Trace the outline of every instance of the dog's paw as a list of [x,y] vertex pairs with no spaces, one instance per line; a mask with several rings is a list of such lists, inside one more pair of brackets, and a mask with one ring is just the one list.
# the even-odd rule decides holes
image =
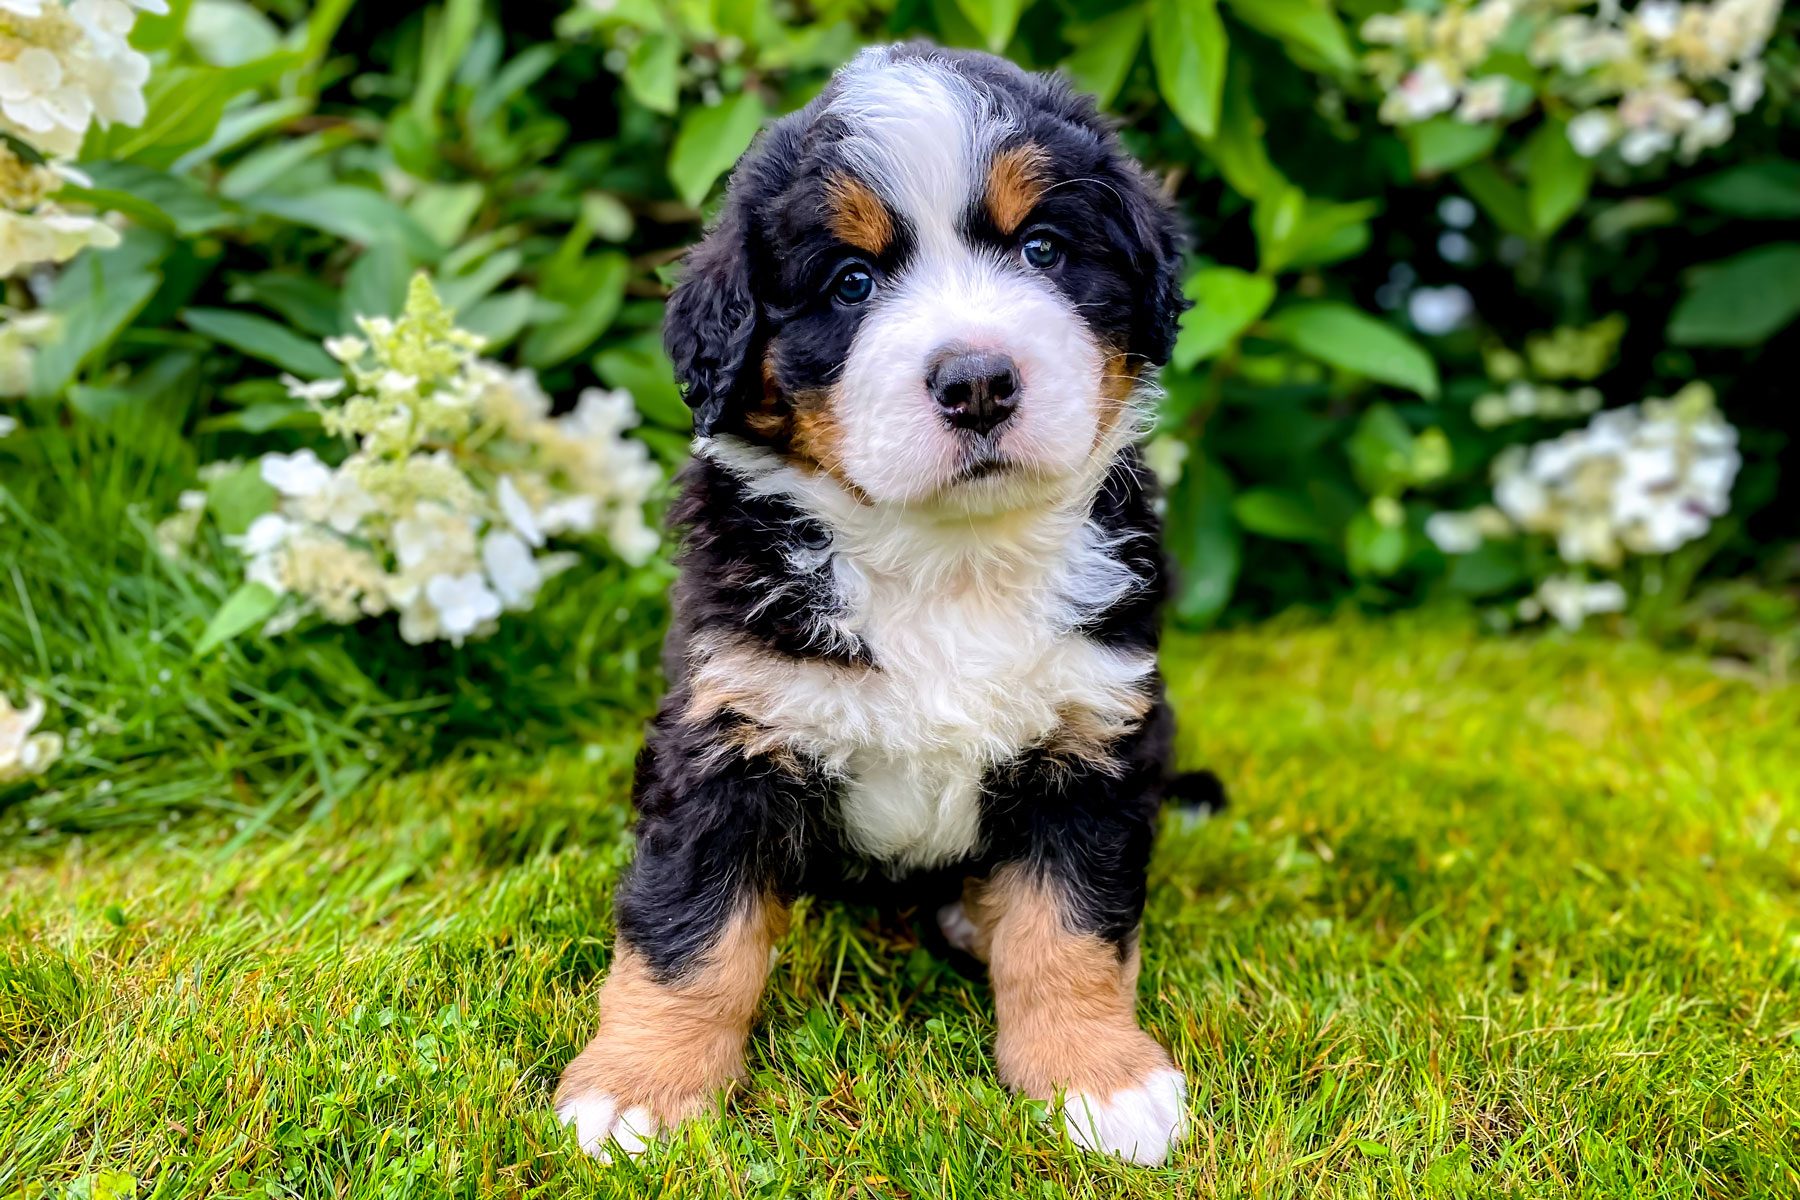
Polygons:
[[557,1105],[556,1112],[562,1123],[575,1128],[581,1149],[605,1163],[611,1163],[614,1150],[631,1157],[637,1157],[661,1131],[661,1124],[645,1106],[632,1106],[621,1109],[617,1097],[599,1092],[567,1098]]
[[1105,1097],[1076,1091],[1067,1094],[1062,1110],[1066,1132],[1074,1143],[1090,1151],[1111,1154],[1143,1166],[1161,1165],[1186,1131],[1186,1079],[1179,1070],[1167,1067],[1154,1071],[1137,1086],[1121,1089]]
[[957,901],[939,908],[937,915],[938,925],[947,942],[956,949],[973,956],[979,956],[977,951],[979,932],[975,924],[969,917],[962,902]]

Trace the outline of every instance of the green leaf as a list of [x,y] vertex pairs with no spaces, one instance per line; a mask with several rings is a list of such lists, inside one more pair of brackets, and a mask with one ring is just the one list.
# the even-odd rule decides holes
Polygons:
[[132,160],[154,168],[166,168],[187,153],[209,142],[229,103],[269,82],[299,63],[297,57],[284,51],[234,67],[185,66],[152,73],[145,90],[146,117],[138,126],[119,125],[90,131],[82,156],[91,160]]
[[1254,322],[1266,312],[1275,295],[1275,282],[1270,278],[1227,267],[1214,266],[1200,269],[1189,276],[1183,291],[1195,305],[1184,314],[1171,359],[1178,369],[1188,370],[1229,346]]
[[380,242],[367,247],[352,265],[346,275],[339,310],[340,328],[353,329],[356,316],[396,316],[403,306],[413,267],[404,250],[397,242]]
[[1472,552],[1452,557],[1445,582],[1456,593],[1472,596],[1490,596],[1511,590],[1528,580],[1529,576],[1516,543],[1485,540]]
[[1462,168],[1489,155],[1499,142],[1501,130],[1498,124],[1464,122],[1452,116],[1439,116],[1406,127],[1403,131],[1415,177],[1426,178]]
[[1378,496],[1392,496],[1403,490],[1412,479],[1413,433],[1407,424],[1391,406],[1384,404],[1375,404],[1365,411],[1345,447],[1358,482],[1368,494]]
[[518,288],[482,299],[457,317],[459,326],[484,338],[490,352],[514,339],[532,317],[539,304],[539,298],[530,289]]
[[82,367],[102,354],[149,303],[162,284],[162,256],[167,253],[168,238],[143,229],[128,233],[122,246],[110,251],[83,253],[57,276],[48,307],[61,318],[59,336],[40,348],[33,357],[31,395],[44,399],[58,394],[68,387]]
[[1365,1157],[1374,1158],[1388,1158],[1392,1152],[1383,1144],[1365,1139],[1357,1139],[1354,1144]]
[[253,303],[272,310],[298,330],[318,339],[341,333],[346,328],[340,321],[340,293],[329,284],[311,275],[267,271],[235,281],[227,297],[234,303]]
[[1232,503],[1233,514],[1244,528],[1256,534],[1284,541],[1324,542],[1329,540],[1329,533],[1323,521],[1305,496],[1289,489],[1274,487],[1256,487],[1240,493]]
[[605,252],[583,263],[581,290],[576,298],[566,301],[562,315],[537,325],[526,338],[522,353],[526,364],[539,369],[558,365],[571,359],[590,345],[609,327],[619,311],[629,273],[629,258],[622,253]]
[[957,0],[958,7],[975,28],[990,52],[1000,53],[1012,38],[1024,6],[1024,0]]
[[746,91],[724,99],[718,105],[693,109],[683,117],[668,159],[667,173],[681,199],[691,207],[699,208],[713,184],[732,166],[754,138],[766,114],[762,101],[752,92]]
[[82,165],[81,170],[93,180],[93,187],[65,186],[58,198],[81,201],[97,207],[120,210],[141,223],[190,237],[233,223],[236,218],[232,210],[218,202],[193,180],[133,163],[100,162]]
[[1233,511],[1234,486],[1229,475],[1212,459],[1193,456],[1168,496],[1164,542],[1177,561],[1174,612],[1183,625],[1204,626],[1214,622],[1229,603],[1242,567],[1241,537]]
[[681,47],[678,38],[659,31],[644,37],[630,52],[623,78],[631,95],[641,104],[655,112],[672,115],[676,112],[679,92],[679,59]]
[[1800,242],[1761,246],[1726,260],[1692,270],[1689,288],[1675,309],[1668,327],[1668,338],[1680,345],[1747,347],[1762,343],[1800,315]]
[[1800,163],[1783,160],[1766,160],[1761,162],[1740,164],[1701,179],[1691,187],[1691,197],[1701,204],[1725,214],[1752,219],[1800,219]]
[[281,34],[272,21],[243,0],[194,0],[184,30],[188,44],[202,60],[215,67],[239,66],[274,53],[280,48]]
[[416,261],[436,262],[443,250],[406,211],[383,195],[371,189],[347,185],[335,185],[296,195],[261,193],[244,199],[245,206],[253,210],[325,232],[363,246],[397,239]]
[[1593,161],[1579,154],[1570,143],[1562,123],[1551,121],[1543,124],[1527,145],[1528,173],[1527,202],[1532,226],[1538,237],[1548,237],[1575,213],[1588,195],[1594,172]]
[[282,598],[265,585],[258,583],[245,583],[232,593],[208,623],[194,649],[194,657],[202,657],[272,616],[280,604]]
[[1491,161],[1482,161],[1457,171],[1456,178],[1475,201],[1504,231],[1529,239],[1536,236],[1526,195],[1522,189],[1508,180]]
[[1295,62],[1304,67],[1324,67],[1336,72],[1347,72],[1355,66],[1356,60],[1344,29],[1331,5],[1324,0],[1228,0],[1236,17],[1247,25],[1280,41],[1294,52]]
[[454,184],[442,183],[423,185],[408,203],[406,211],[439,246],[453,246],[463,237],[484,202],[485,193],[481,184],[473,181]]
[[1151,53],[1162,95],[1180,122],[1195,135],[1204,139],[1213,137],[1218,129],[1226,65],[1227,37],[1214,0],[1156,0],[1151,27]]
[[307,114],[312,108],[312,102],[306,97],[293,96],[229,109],[221,117],[207,141],[183,154],[174,162],[172,169],[176,174],[184,176],[225,154],[272,132],[279,127]]
[[1412,340],[1384,322],[1342,303],[1322,301],[1289,306],[1266,322],[1270,334],[1318,360],[1351,373],[1407,389],[1429,399],[1436,399],[1439,389],[1438,373],[1431,357]]
[[252,460],[236,470],[213,479],[207,485],[207,511],[222,533],[228,536],[242,535],[256,518],[274,509],[277,495],[273,487],[263,479],[259,460]]
[[1204,143],[1205,152],[1233,189],[1243,196],[1254,199],[1274,194],[1290,185],[1268,156],[1263,123],[1257,113],[1251,92],[1248,68],[1242,58],[1229,62],[1220,113],[1219,128],[1216,136]]
[[593,362],[595,371],[609,387],[623,388],[632,394],[638,411],[651,423],[682,431],[691,429],[691,415],[674,380],[672,365],[661,348],[659,338],[652,333],[635,344],[609,348],[596,355]]
[[1109,105],[1117,95],[1138,55],[1148,20],[1148,12],[1141,6],[1134,5],[1111,14],[1090,25],[1073,27],[1067,31],[1067,40],[1079,48],[1062,64],[1080,89],[1093,95],[1102,107]]
[[1366,509],[1353,516],[1345,530],[1345,550],[1347,563],[1352,573],[1361,576],[1385,577],[1394,573],[1404,562],[1408,546],[1408,535],[1404,524],[1384,524]]
[[190,308],[182,311],[181,318],[190,329],[249,356],[272,364],[303,378],[312,379],[341,375],[340,365],[318,344],[267,318],[227,309]]

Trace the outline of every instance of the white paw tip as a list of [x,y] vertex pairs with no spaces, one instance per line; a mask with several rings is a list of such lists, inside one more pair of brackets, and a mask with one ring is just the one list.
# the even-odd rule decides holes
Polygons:
[[1114,1155],[1141,1166],[1161,1165],[1186,1131],[1186,1080],[1180,1071],[1166,1067],[1152,1073],[1139,1086],[1123,1089],[1105,1097],[1079,1092],[1068,1093],[1063,1106],[1064,1125],[1070,1140],[1086,1150]]
[[581,1149],[603,1162],[611,1162],[611,1150],[615,1148],[632,1157],[639,1156],[660,1131],[660,1124],[644,1106],[634,1106],[620,1111],[615,1097],[607,1094],[592,1094],[571,1098],[557,1107],[557,1115],[564,1125],[574,1125]]
[[961,902],[957,901],[939,908],[937,919],[942,934],[954,948],[973,955],[977,932],[976,926],[969,918]]

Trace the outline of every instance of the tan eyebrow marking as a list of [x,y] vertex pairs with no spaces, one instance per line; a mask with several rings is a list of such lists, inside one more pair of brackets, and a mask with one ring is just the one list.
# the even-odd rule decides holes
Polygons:
[[1004,150],[996,155],[989,169],[985,201],[991,217],[1001,232],[1009,235],[1014,232],[1040,200],[1048,184],[1049,154],[1036,143],[1025,143]]
[[837,174],[827,181],[828,228],[839,240],[875,255],[883,253],[893,241],[893,225],[885,207],[877,195],[864,183],[847,175]]

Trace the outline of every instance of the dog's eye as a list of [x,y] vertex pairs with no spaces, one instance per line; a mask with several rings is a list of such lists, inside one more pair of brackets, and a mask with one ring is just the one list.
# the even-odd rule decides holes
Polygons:
[[1029,266],[1038,270],[1048,270],[1061,261],[1062,252],[1055,240],[1047,235],[1039,234],[1026,239],[1021,245],[1020,251],[1022,260]]
[[842,303],[849,305],[861,304],[872,295],[874,288],[874,278],[867,268],[858,263],[843,268],[834,279],[831,289],[833,296]]

